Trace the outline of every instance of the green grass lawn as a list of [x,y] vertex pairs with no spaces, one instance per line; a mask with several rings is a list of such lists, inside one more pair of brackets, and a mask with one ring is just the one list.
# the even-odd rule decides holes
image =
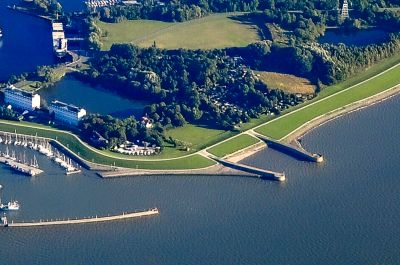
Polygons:
[[323,101],[308,106],[296,112],[291,112],[282,118],[274,120],[256,130],[258,132],[262,134],[276,139],[280,139],[287,135],[294,130],[306,122],[318,116],[351,103],[368,97],[374,95],[400,83],[400,66],[398,66],[393,69],[380,76],[373,79],[365,83],[356,86],[342,93],[333,96]]
[[167,131],[166,135],[167,137],[171,136],[172,138],[192,144],[191,147],[191,151],[198,151],[206,147],[214,144],[229,137],[234,135],[233,132],[215,129],[210,129],[202,126],[187,124],[187,125]]
[[124,21],[120,23],[110,23],[98,22],[99,27],[101,28],[104,36],[100,39],[103,43],[102,50],[108,50],[113,43],[134,43],[143,47],[150,47],[155,41],[158,48],[174,49],[178,48],[197,49],[209,49],[239,46],[245,46],[260,39],[258,33],[257,26],[232,19],[233,14],[215,14],[203,18],[180,23],[172,23],[156,21],[144,20]]
[[[283,115],[310,104],[316,101],[326,97],[344,89],[354,85],[362,81],[372,77],[397,64],[400,63],[400,54],[397,55],[376,64],[363,71],[352,77],[347,79],[344,81],[334,85],[325,87],[324,90],[319,93],[318,96],[311,100],[305,102],[296,106],[290,108],[283,111],[282,114]],[[252,119],[247,123],[241,125],[241,132],[255,127],[278,117],[274,116],[262,115],[256,119]]]
[[246,147],[248,147],[260,141],[260,140],[251,136],[247,134],[241,134],[243,135],[238,136],[227,141],[217,145],[209,149],[207,149],[208,152],[218,157],[223,157],[227,155],[232,154]]
[[[275,117],[264,115],[257,119],[253,119],[248,123],[242,125],[241,130],[246,130],[269,121],[269,123],[257,129],[257,132],[277,139],[281,138],[315,117],[355,101],[378,93],[400,82],[400,66],[380,76],[326,100],[310,106],[310,104],[369,78],[400,62],[400,54],[382,62],[339,84],[325,88],[318,96],[312,100],[284,111],[283,114],[291,114],[281,118],[273,120]],[[26,122],[14,122],[10,125],[0,121],[0,130],[12,132],[16,129],[20,133],[30,135],[38,134],[38,136],[56,139],[86,160],[104,164],[135,168],[160,169],[180,169],[201,168],[211,166],[214,162],[199,155],[193,155],[173,160],[153,161],[157,159],[172,158],[190,154],[173,148],[168,148],[159,156],[143,157],[137,158],[105,151],[93,151],[94,149],[83,144],[74,136],[61,131],[47,131],[52,127]],[[183,141],[193,143],[192,152],[202,149],[233,135],[235,133],[204,128],[200,126],[186,125],[186,126],[168,131],[167,135]],[[242,135],[207,150],[213,154],[221,157],[256,143],[256,139],[247,135]],[[292,111],[307,106],[307,107],[297,112]]]
[[[0,121],[0,131],[15,132],[28,135],[35,135],[48,138],[55,139],[61,143],[72,151],[88,161],[108,165],[113,165],[122,167],[144,169],[188,169],[203,168],[215,164],[215,162],[203,157],[199,155],[192,155],[187,157],[170,160],[157,161],[147,160],[137,160],[133,157],[127,158],[112,157],[108,157],[93,151],[93,148],[89,148],[78,141],[76,137],[61,131],[53,130],[49,132],[50,127],[24,122],[20,122]],[[4,124],[8,122],[13,124]],[[145,157],[141,157],[138,159],[142,159]],[[34,128],[27,126],[33,126]]]

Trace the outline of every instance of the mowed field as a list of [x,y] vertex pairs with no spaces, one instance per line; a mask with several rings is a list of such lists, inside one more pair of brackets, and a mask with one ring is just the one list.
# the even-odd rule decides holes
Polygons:
[[143,47],[148,47],[156,43],[157,47],[161,48],[172,49],[182,48],[191,49],[209,49],[229,47],[238,47],[245,46],[253,42],[260,40],[258,32],[257,26],[250,23],[245,23],[236,19],[240,14],[236,15],[229,13],[211,15],[203,18],[180,23],[172,23],[148,20],[143,20],[125,21],[118,23],[111,23],[97,22],[102,31],[102,35],[103,50],[108,50],[113,43],[133,43]]
[[279,89],[289,93],[293,93],[310,94],[314,93],[316,87],[310,83],[309,79],[299,77],[292,75],[273,72],[261,72],[257,71],[256,73],[258,78],[270,88],[273,89]]

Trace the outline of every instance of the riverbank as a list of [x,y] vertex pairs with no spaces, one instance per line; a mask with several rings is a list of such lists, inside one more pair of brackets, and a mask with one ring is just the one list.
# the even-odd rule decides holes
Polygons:
[[17,11],[25,14],[39,18],[44,19],[48,21],[53,21],[53,19],[51,17],[43,15],[38,14],[27,8],[22,7],[14,5],[15,6],[7,6],[7,8],[9,8],[11,10]]

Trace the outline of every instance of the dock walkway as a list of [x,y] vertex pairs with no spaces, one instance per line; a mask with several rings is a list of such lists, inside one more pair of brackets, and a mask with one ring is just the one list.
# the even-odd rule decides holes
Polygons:
[[38,168],[22,163],[13,160],[13,159],[0,156],[0,163],[3,163],[10,166],[13,169],[18,170],[18,171],[31,176],[35,176],[40,174],[44,171]]
[[3,217],[2,219],[3,223],[3,227],[26,227],[47,226],[62,225],[81,224],[88,223],[107,222],[120,220],[127,219],[151,216],[159,214],[158,208],[154,208],[146,211],[130,213],[124,213],[120,215],[109,216],[101,217],[97,217],[78,219],[61,220],[49,221],[27,222],[22,222],[18,223],[10,222],[10,223]]

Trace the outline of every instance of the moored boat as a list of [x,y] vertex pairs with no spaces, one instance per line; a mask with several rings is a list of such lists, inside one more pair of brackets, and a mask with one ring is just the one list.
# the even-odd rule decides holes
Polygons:
[[[1,200],[1,194],[0,197],[0,211],[15,211],[20,209],[20,206],[18,201],[12,200],[6,204],[3,204]],[[2,189],[2,185],[0,185],[0,190]]]
[[19,210],[20,206],[18,201],[11,201],[6,204],[0,204],[0,211],[14,211]]

